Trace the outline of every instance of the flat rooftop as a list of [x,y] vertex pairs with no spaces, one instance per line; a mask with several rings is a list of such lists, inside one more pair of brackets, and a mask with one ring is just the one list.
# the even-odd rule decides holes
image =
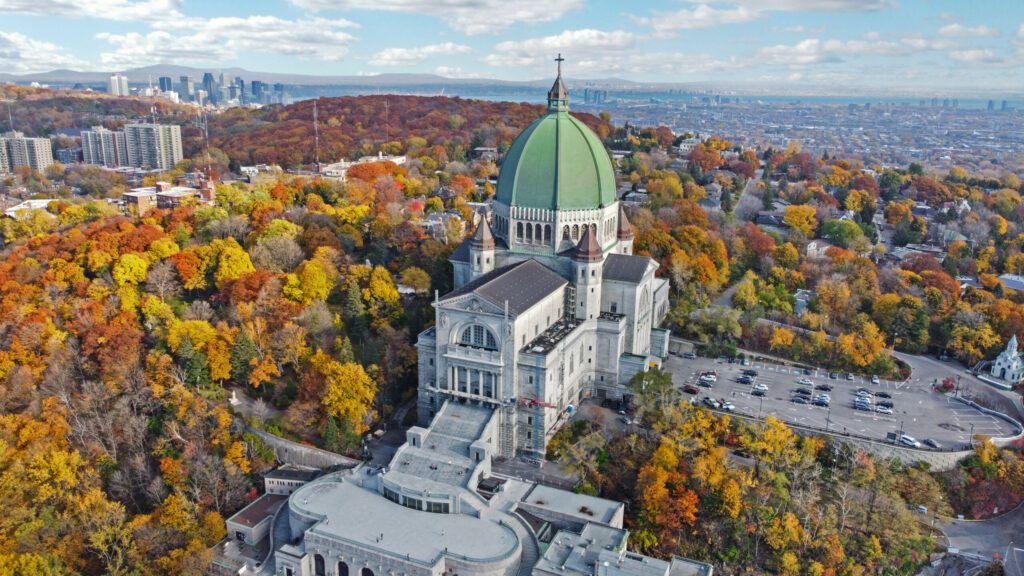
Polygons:
[[518,537],[512,530],[493,521],[462,514],[437,514],[410,509],[390,501],[377,494],[347,481],[324,481],[307,485],[293,495],[291,506],[312,514],[323,515],[324,519],[309,531],[341,539],[360,547],[393,557],[405,557],[432,566],[443,553],[455,554],[480,561],[502,557],[515,553],[519,545]]
[[287,500],[288,496],[282,495],[265,494],[257,499],[228,519],[229,522],[249,527],[253,527],[257,525],[269,516],[271,516],[283,502]]
[[471,459],[469,453],[470,445],[481,437],[494,411],[488,408],[449,402],[441,412],[436,415],[423,441],[422,446],[402,445],[391,462],[389,474],[395,472],[407,475],[400,480],[404,485],[419,484],[415,479],[425,480],[423,486],[429,488],[431,482],[466,487],[474,469],[479,464]]
[[616,514],[624,505],[619,502],[582,494],[579,494],[542,485],[538,485],[522,500],[531,505],[560,514],[573,516],[585,521],[592,521],[610,525]]
[[595,567],[603,560],[613,557],[617,558],[619,552],[625,548],[628,533],[624,530],[596,524],[588,523],[579,534],[565,529],[558,532],[537,564],[536,569],[552,573],[571,573],[588,576],[594,574]]
[[522,352],[534,354],[546,355],[556,347],[558,343],[563,340],[582,324],[582,320],[566,316],[559,319],[531,341],[522,349]]

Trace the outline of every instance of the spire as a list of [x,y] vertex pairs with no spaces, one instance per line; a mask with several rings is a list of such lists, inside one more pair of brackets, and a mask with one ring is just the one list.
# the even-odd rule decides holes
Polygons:
[[556,79],[548,94],[548,107],[549,111],[568,110],[568,92],[561,75],[561,64],[564,60],[560,53],[555,60],[558,66]]
[[603,255],[603,252],[596,238],[596,234],[592,233],[590,226],[584,226],[584,231],[574,251],[573,258],[578,261],[589,262],[600,261]]
[[618,213],[618,221],[617,236],[619,240],[630,240],[634,238],[633,230],[625,212],[624,208],[620,202]]
[[471,240],[471,247],[475,249],[486,250],[495,250],[495,243],[492,231],[486,216],[481,215],[481,221],[476,230]]
[[1007,346],[1007,350],[1011,355],[1016,354],[1018,346],[1018,342],[1015,333],[1008,342]]

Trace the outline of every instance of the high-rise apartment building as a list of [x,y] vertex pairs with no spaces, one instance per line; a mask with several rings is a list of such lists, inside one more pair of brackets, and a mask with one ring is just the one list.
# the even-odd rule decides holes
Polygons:
[[159,78],[159,87],[162,92],[173,92],[173,81],[171,77],[164,76]]
[[183,159],[180,127],[175,125],[163,125],[147,123],[127,124],[124,131],[127,148],[128,164],[134,167],[164,170],[170,170]]
[[12,171],[12,168],[9,162],[6,146],[0,141],[0,174],[8,173]]
[[128,157],[125,133],[121,131],[112,131],[100,126],[95,126],[91,130],[83,131],[81,135],[82,143],[83,162],[87,164],[101,165],[108,167],[128,166]]
[[0,147],[5,148],[7,159],[8,171],[24,166],[28,166],[35,170],[43,170],[54,162],[52,152],[51,141],[47,138],[26,138],[22,132],[9,132],[0,137]]
[[127,96],[130,94],[128,86],[128,80],[126,76],[119,74],[112,74],[109,79],[109,83],[108,92],[113,95],[118,96]]

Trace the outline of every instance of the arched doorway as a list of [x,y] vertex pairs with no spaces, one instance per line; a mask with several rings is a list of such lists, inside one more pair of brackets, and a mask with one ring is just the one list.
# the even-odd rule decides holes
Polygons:
[[314,572],[316,576],[326,576],[326,567],[324,557],[317,553],[314,557]]
[[349,576],[349,569],[347,564],[343,561],[339,561],[337,569],[338,576]]

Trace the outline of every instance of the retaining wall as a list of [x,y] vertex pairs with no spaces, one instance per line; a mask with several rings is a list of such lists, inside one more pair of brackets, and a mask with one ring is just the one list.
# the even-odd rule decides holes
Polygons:
[[284,463],[323,469],[334,466],[355,467],[359,462],[348,457],[311,446],[302,444],[277,436],[265,431],[246,426],[246,430],[256,435],[273,450],[278,461]]

